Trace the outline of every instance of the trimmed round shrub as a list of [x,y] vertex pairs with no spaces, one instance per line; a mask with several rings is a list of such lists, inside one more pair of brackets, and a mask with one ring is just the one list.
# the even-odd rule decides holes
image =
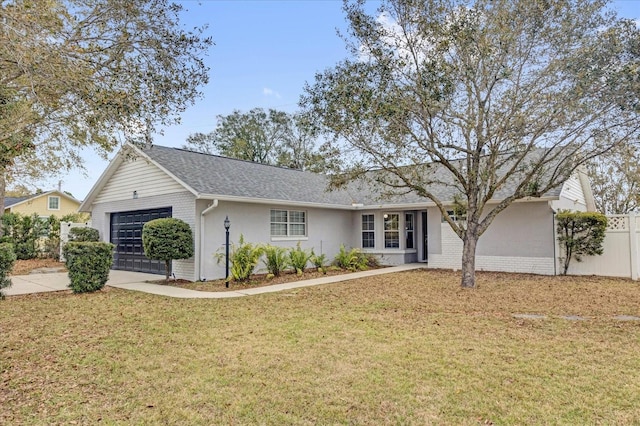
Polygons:
[[171,261],[175,259],[187,259],[193,256],[194,252],[194,243],[192,230],[186,222],[176,218],[160,218],[148,222],[144,224],[142,232],[143,245],[145,256],[150,259],[165,261],[165,270],[166,280],[169,280]]
[[16,255],[13,248],[13,245],[9,243],[1,243],[0,246],[0,298],[3,298],[2,289],[6,288],[11,286],[11,281],[8,276],[12,269],[16,259]]
[[113,260],[113,244],[102,242],[74,242],[67,243],[63,248],[63,251],[70,281],[69,286],[74,293],[94,292],[103,288],[108,279],[109,273]]
[[97,229],[89,227],[81,228],[83,227],[78,227],[74,228],[70,228],[68,236],[70,241],[79,242],[96,242],[100,241],[99,232]]

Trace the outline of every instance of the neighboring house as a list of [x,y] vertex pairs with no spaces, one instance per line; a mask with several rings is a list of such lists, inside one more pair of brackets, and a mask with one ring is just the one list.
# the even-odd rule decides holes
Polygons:
[[[326,192],[328,180],[326,176],[160,146],[143,149],[127,145],[114,158],[81,205],[80,211],[91,212],[93,226],[99,230],[102,239],[116,244],[113,268],[160,273],[164,270],[161,262],[145,259],[142,248],[141,231],[144,223],[155,218],[172,216],[184,220],[194,229],[195,253],[192,259],[173,261],[173,271],[177,278],[192,280],[224,278],[224,265],[217,263],[213,253],[223,249],[225,239],[224,218],[229,217],[232,242],[237,242],[242,233],[246,241],[293,247],[300,241],[302,247],[326,254],[332,260],[342,244],[377,255],[383,264],[399,264],[411,262],[427,262],[428,267],[460,268],[462,243],[450,228],[433,202],[410,194],[382,202],[372,189],[353,186],[346,190]],[[560,208],[593,210],[593,202],[588,179],[580,172],[556,190],[541,197],[518,201],[500,213],[477,244],[477,269],[554,274],[556,270],[554,211]]]
[[36,214],[43,218],[47,218],[52,215],[60,218],[69,214],[77,213],[82,202],[61,191],[54,190],[24,197],[6,197],[4,206],[5,208],[5,213],[19,213],[25,215],[29,215]]

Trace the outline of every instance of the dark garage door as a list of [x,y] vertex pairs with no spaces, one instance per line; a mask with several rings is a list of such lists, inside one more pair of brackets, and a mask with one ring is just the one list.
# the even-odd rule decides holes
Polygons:
[[112,213],[110,222],[111,236],[111,241],[115,246],[113,269],[115,269],[160,274],[164,274],[164,261],[152,260],[145,257],[142,242],[142,230],[144,223],[154,219],[161,218],[171,217],[172,213],[171,207],[166,208]]

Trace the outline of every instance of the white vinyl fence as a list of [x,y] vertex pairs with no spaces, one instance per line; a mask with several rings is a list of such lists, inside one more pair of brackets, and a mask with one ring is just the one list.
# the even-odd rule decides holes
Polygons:
[[[630,215],[607,215],[608,224],[604,242],[604,253],[599,256],[591,256],[583,257],[582,263],[572,259],[568,271],[568,275],[592,275],[622,277],[638,280],[639,276],[640,262],[638,248],[640,244],[640,216],[634,214]],[[561,271],[559,264],[557,271]]]
[[80,223],[60,222],[60,262],[64,262],[63,250],[63,246],[69,241],[69,233],[70,229],[78,227],[86,228],[91,226],[91,222]]

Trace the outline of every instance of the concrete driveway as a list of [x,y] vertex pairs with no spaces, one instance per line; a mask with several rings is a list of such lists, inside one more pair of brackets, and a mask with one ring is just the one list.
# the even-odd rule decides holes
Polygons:
[[[1,291],[7,296],[27,294],[68,290],[69,279],[67,272],[60,272],[56,273],[43,273],[15,276],[11,276],[12,286]],[[163,279],[162,275],[116,270],[110,270],[109,279],[106,285],[119,285],[133,283],[143,283],[147,281],[151,281]]]

